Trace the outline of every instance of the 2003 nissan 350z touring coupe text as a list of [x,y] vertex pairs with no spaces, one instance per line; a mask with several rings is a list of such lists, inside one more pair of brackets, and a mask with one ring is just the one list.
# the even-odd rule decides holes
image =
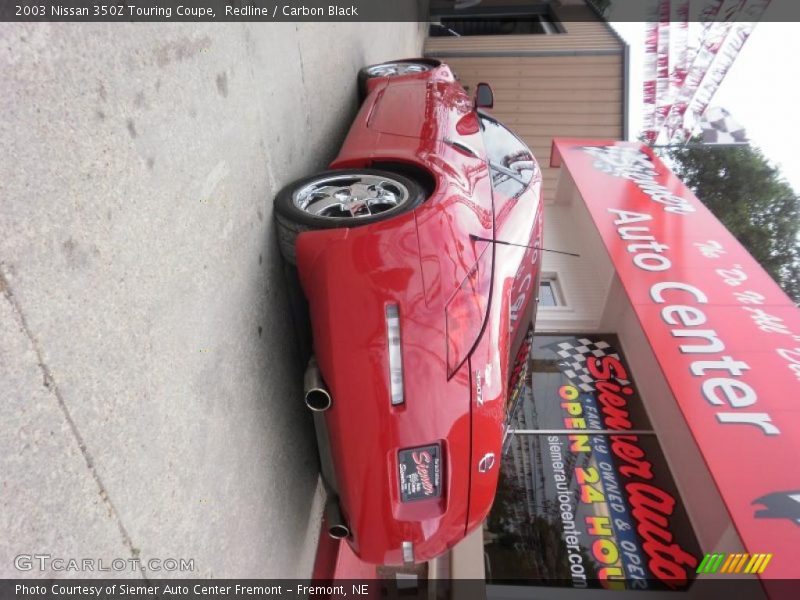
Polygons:
[[479,83],[472,98],[445,64],[427,59],[407,59],[365,67],[359,74],[358,86],[363,102],[337,157],[328,170],[291,183],[276,196],[274,211],[282,254],[296,269],[309,306],[314,351],[305,376],[305,403],[314,410],[324,479],[329,489],[328,524],[332,536],[344,538],[363,561],[380,564],[407,564],[426,561],[446,551],[484,520],[493,502],[507,421],[525,379],[540,272],[542,229],[541,172],[529,148],[485,110],[494,105],[489,85]]

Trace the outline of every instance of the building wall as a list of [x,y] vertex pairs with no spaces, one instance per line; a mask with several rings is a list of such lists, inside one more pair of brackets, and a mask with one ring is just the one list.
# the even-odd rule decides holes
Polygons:
[[540,332],[589,332],[600,331],[614,271],[602,241],[580,197],[569,193],[576,189],[567,170],[563,169],[560,177],[566,179],[559,188],[568,192],[559,197],[555,197],[545,209],[544,248],[577,254],[578,257],[545,251],[543,255],[543,277],[555,277],[565,305],[556,307],[540,307],[537,315],[536,330]]
[[473,90],[478,82],[487,82],[493,87],[496,105],[490,112],[513,130],[529,145],[543,169],[545,202],[551,202],[555,191],[557,171],[549,169],[551,142],[554,137],[577,137],[623,139],[625,135],[625,80],[626,46],[611,30],[607,24],[598,20],[587,7],[570,7],[568,14],[563,7],[559,12],[565,33],[547,34],[447,37],[429,37],[425,45],[425,54],[445,61],[452,67],[464,86]]

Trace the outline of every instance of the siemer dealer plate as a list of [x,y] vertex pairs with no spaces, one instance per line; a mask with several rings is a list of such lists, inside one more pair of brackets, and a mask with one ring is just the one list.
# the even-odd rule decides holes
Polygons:
[[437,445],[423,446],[399,451],[398,455],[401,501],[408,502],[437,497],[441,495],[441,448]]

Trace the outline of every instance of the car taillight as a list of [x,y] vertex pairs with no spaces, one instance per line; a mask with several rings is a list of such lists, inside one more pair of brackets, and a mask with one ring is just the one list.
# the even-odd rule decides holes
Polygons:
[[403,562],[407,565],[411,565],[415,562],[413,542],[409,541],[402,541],[402,548]]
[[448,377],[453,375],[470,354],[482,331],[488,307],[491,290],[491,279],[493,250],[490,244],[489,244],[448,303],[446,308],[447,350]]
[[392,405],[401,405],[404,401],[403,373],[400,334],[400,325],[399,310],[397,305],[392,304],[386,306],[385,312],[388,346],[389,378],[391,402]]

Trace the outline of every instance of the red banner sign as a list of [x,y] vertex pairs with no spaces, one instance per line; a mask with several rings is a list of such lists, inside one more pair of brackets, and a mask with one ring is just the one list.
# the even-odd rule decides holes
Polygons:
[[[699,118],[705,111],[750,34],[770,4],[770,0],[707,0],[698,4],[703,7],[698,14],[689,0],[658,0],[646,28],[644,73],[643,136],[649,144],[679,144],[688,140],[697,126]],[[689,27],[690,13],[702,24],[698,27]]]
[[800,568],[796,559],[800,547],[800,311],[729,232],[649,149],[640,143],[587,140],[555,140],[552,167],[566,165],[590,213],[666,379],[748,552],[773,552],[771,567],[759,576],[778,579],[800,579]]

